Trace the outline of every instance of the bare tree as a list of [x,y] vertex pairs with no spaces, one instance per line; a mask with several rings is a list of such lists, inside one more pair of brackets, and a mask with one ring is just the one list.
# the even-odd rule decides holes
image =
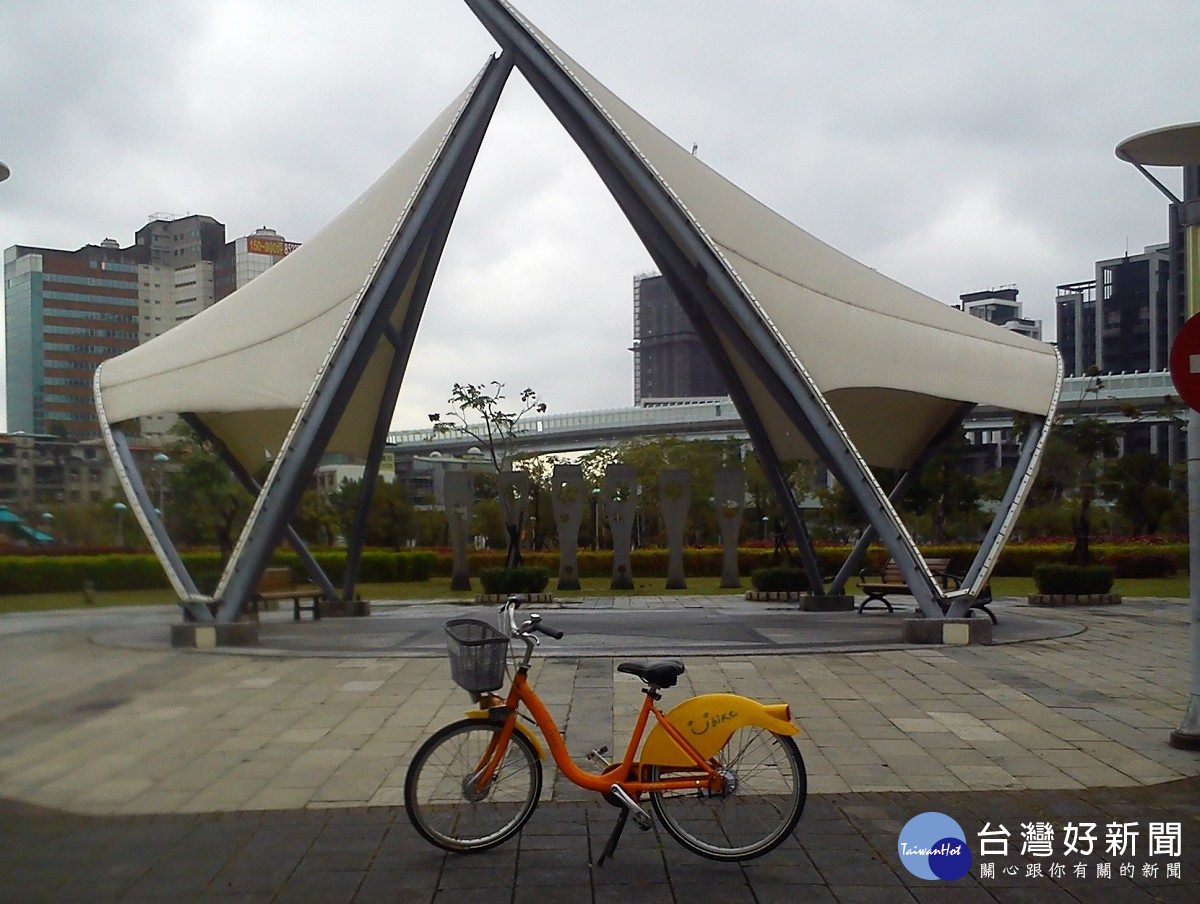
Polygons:
[[428,415],[436,433],[466,436],[476,440],[488,456],[497,474],[512,468],[514,440],[520,431],[520,420],[530,412],[543,413],[548,409],[532,388],[526,388],[519,395],[519,408],[507,412],[502,407],[504,384],[493,381],[489,384],[454,384],[448,402],[453,408],[444,414],[432,413]]

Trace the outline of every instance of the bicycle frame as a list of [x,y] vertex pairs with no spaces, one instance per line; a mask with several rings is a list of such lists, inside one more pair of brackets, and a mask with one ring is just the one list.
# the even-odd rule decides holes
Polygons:
[[[503,704],[504,725],[484,754],[475,772],[475,784],[480,789],[486,787],[502,760],[513,731],[518,729],[518,708],[524,704],[549,747],[552,758],[562,774],[577,786],[602,794],[610,792],[613,784],[618,785],[635,799],[647,792],[703,789],[716,795],[724,791],[724,778],[711,759],[736,728],[744,724],[764,724],[783,734],[796,734],[799,730],[790,722],[787,705],[766,706],[732,694],[717,694],[691,698],[666,715],[654,704],[658,694],[648,691],[623,757],[600,773],[589,772],[575,764],[552,716],[528,681],[528,665],[523,663],[519,668]],[[673,714],[682,711],[685,715],[703,708],[708,719],[707,701],[717,701],[724,705],[736,700],[749,705],[749,714],[731,719],[723,732],[714,731],[700,750],[672,721]],[[650,781],[644,779],[642,767],[648,765],[668,766],[672,771],[692,771],[690,776]],[[636,757],[652,713],[657,721],[643,754],[654,744],[655,754],[648,760],[639,761]],[[482,704],[501,699],[493,695]],[[707,721],[704,731],[696,734],[708,735]]]

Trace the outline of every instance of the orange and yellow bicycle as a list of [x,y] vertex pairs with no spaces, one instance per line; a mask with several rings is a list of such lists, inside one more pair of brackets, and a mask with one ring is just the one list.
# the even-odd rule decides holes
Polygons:
[[[520,601],[513,598],[500,607],[500,631],[481,619],[455,618],[445,624],[453,680],[470,693],[478,708],[439,730],[419,747],[408,769],[405,787],[405,808],[416,830],[433,845],[455,852],[480,851],[499,845],[518,833],[535,810],[541,792],[544,749],[527,723],[537,725],[561,774],[580,787],[594,791],[619,808],[617,823],[598,864],[613,855],[629,815],[641,830],[652,828],[653,819],[640,803],[646,796],[660,822],[681,845],[707,858],[740,862],[760,856],[778,846],[795,828],[806,801],[807,777],[787,703],[765,705],[745,697],[726,693],[699,695],[664,713],[657,707],[661,690],[675,686],[685,667],[677,658],[620,662],[617,670],[641,678],[645,698],[624,756],[617,763],[606,760],[607,747],[589,752],[588,759],[598,764],[601,772],[586,771],[574,762],[554,721],[528,680],[531,658],[541,635],[560,639],[563,634],[542,624],[540,616],[532,613],[518,625],[515,614]],[[526,644],[506,697],[495,694],[504,683],[513,640]]]

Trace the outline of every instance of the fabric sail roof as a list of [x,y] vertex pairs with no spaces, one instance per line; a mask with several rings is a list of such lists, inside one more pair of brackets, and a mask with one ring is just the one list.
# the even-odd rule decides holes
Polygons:
[[[747,298],[818,388],[865,460],[875,466],[907,467],[965,401],[1043,416],[1051,409],[1058,378],[1058,358],[1053,348],[974,318],[896,282],[827,245],[750,196],[655,128],[506,4],[501,4],[526,28],[667,187],[742,287]],[[114,424],[145,415],[189,412],[198,416],[251,471],[278,451],[349,312],[372,277],[380,256],[474,88],[473,82],[382,177],[323,230],[270,270],[213,307],[132,351],[104,363],[96,382],[107,420]],[[327,449],[364,456],[393,350],[381,342]],[[771,385],[750,369],[733,345],[726,346],[780,460],[818,457],[774,399]],[[403,300],[392,319],[398,326],[407,305]]]
[[[799,368],[806,370],[869,465],[906,468],[964,402],[1044,416],[1051,410],[1059,378],[1058,354],[1052,347],[966,314],[899,283],[827,245],[751,196],[665,135],[601,83],[507,3],[499,2],[575,83],[671,193],[743,287],[745,294],[790,350]],[[751,372],[732,346],[726,346],[782,460],[817,457],[773,399],[771,387]]]
[[[276,455],[345,321],[372,278],[392,235],[402,226],[409,206],[479,83],[478,75],[389,169],[357,199],[314,236],[265,273],[200,314],[140,346],[104,363],[98,375],[96,390],[108,423],[116,424],[145,415],[195,413],[251,472]],[[394,349],[388,342],[380,342],[331,439],[328,450],[365,457]],[[407,309],[411,286],[392,314],[392,325],[399,327]]]

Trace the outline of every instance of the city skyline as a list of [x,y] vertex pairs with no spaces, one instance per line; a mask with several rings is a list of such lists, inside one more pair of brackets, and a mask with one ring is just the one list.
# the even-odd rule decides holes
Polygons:
[[[961,293],[1015,283],[1027,312],[1053,328],[1054,286],[1090,277],[1092,262],[1166,240],[1166,205],[1111,150],[1134,131],[1197,118],[1185,79],[1200,10],[1178,3],[1154,4],[1136,18],[1078,3],[965,10],[956,5],[792,8],[752,2],[695,15],[695,4],[602,2],[571,10],[545,0],[525,0],[517,6],[599,78],[686,147],[793,222],[882,272],[951,305]],[[389,165],[497,47],[462,4],[356,6],[354,17],[323,7],[122,4],[91,10],[49,3],[0,13],[0,57],[9,89],[0,100],[3,121],[23,123],[20,133],[0,134],[0,153],[14,174],[0,189],[0,248],[18,244],[73,248],[112,236],[124,244],[152,210],[214,215],[236,236],[267,224],[299,242],[308,239]],[[393,423],[397,428],[416,427],[427,411],[442,411],[452,383],[503,381],[513,394],[531,384],[556,411],[626,406],[632,398],[632,279],[653,265],[578,151],[518,74],[513,75],[492,124],[447,247]],[[71,52],[72,67],[52,66],[57,55]]]

